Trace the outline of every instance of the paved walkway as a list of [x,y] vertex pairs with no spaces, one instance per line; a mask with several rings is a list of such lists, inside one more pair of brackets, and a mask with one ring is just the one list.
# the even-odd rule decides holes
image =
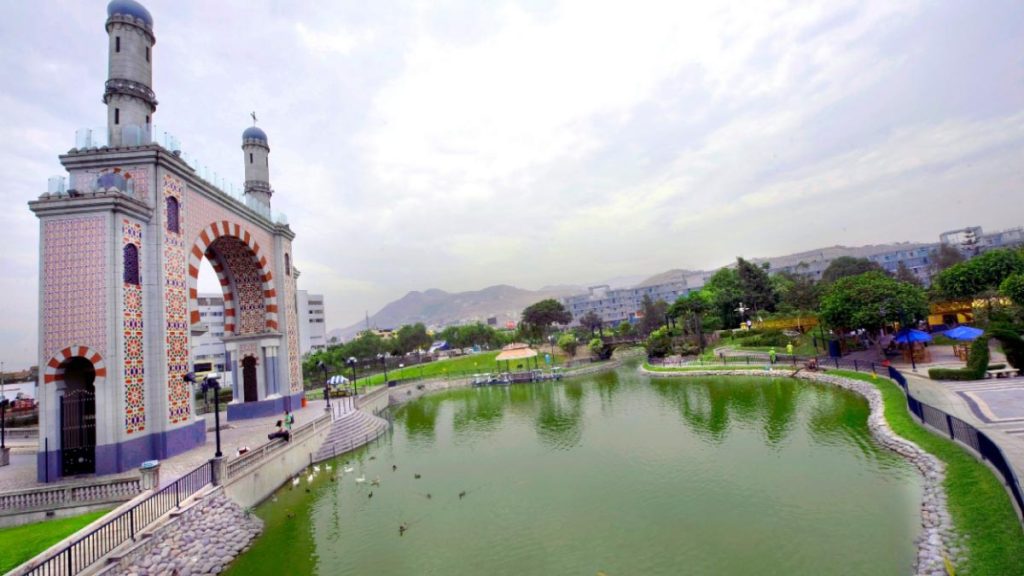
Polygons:
[[[231,422],[224,421],[227,412],[222,412],[221,430],[222,452],[228,459],[235,458],[238,448],[245,446],[255,448],[267,442],[267,435],[277,429],[273,426],[283,415]],[[205,444],[161,462],[160,483],[165,485],[193,470],[213,457],[215,450],[214,414],[206,414],[207,436]],[[36,481],[36,453],[28,453],[23,449],[11,454],[11,464],[0,469],[0,491],[23,489],[46,485]],[[325,413],[324,400],[312,400],[306,407],[295,412],[295,427],[308,423]],[[119,476],[137,476],[137,471],[132,470]],[[81,481],[82,477],[61,480],[61,482]],[[102,478],[115,478],[120,475],[109,475]],[[337,407],[337,401],[331,401]]]

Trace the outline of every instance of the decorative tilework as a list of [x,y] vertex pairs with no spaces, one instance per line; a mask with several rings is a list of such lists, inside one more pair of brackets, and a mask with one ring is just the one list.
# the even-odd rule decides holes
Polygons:
[[105,246],[108,236],[105,216],[98,215],[59,219],[45,219],[42,223],[42,296],[41,306],[43,345],[42,355],[45,359],[70,345],[87,346],[95,352],[105,356],[107,352],[107,313],[109,304],[107,300],[108,262]]
[[255,358],[259,364],[259,346],[257,342],[243,342],[239,344],[239,355],[242,357],[251,356]]
[[148,202],[149,184],[149,168],[144,166],[123,167],[75,171],[71,176],[71,188],[84,192],[95,192],[100,186],[101,178],[104,184],[112,184],[123,191],[144,202]]
[[[122,283],[123,297],[123,312],[122,316],[124,347],[123,374],[125,402],[125,427],[127,435],[144,431],[146,427],[144,381],[144,347],[143,304],[142,289],[139,284],[126,281]],[[125,218],[122,222],[122,245],[126,247],[131,245],[141,252],[142,244],[142,226]],[[142,263],[138,263],[140,277]]]
[[[301,374],[301,356],[299,352],[298,317],[296,294],[296,285],[295,274],[283,277],[284,286],[286,333],[288,352],[290,389],[292,393],[302,392],[303,382]],[[285,253],[291,253],[291,243],[283,241]]]
[[[167,365],[167,388],[169,412],[168,417],[172,424],[186,422],[190,419],[192,402],[190,387],[182,378],[189,370],[190,360],[189,339],[188,289],[186,271],[187,263],[184,240],[181,234],[163,228],[164,300],[166,329],[165,334]],[[168,220],[166,197],[174,197],[181,207],[186,190],[182,180],[169,174],[165,174],[162,183],[164,201],[160,202],[163,213],[163,222]]]
[[[251,249],[236,238],[225,236],[214,241],[207,251],[208,257],[212,252],[215,256],[210,260],[216,260],[224,270],[224,275],[233,283],[233,308],[235,312],[234,334],[253,334],[265,331],[265,308],[262,272]],[[229,324],[226,318],[225,325]]]

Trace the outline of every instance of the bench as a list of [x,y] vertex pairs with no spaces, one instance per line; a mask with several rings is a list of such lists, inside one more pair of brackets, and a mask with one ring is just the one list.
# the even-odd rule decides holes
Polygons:
[[986,372],[986,377],[993,377],[997,378],[1008,377],[1012,377],[1016,375],[1020,371],[1015,368],[1004,368],[1000,369],[988,370]]

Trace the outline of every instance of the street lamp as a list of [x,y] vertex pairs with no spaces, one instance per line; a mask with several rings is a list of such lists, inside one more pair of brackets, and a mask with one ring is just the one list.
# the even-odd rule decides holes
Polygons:
[[355,357],[349,357],[346,362],[351,369],[352,373],[352,379],[354,394],[356,396],[358,396],[357,384],[356,371],[356,367],[357,361]]
[[328,369],[327,365],[321,360],[317,361],[317,368],[321,371],[323,375],[324,393],[324,397],[326,402],[325,407],[325,411],[330,411],[330,391],[328,381],[327,379]]
[[377,356],[378,361],[382,364],[384,373],[384,383],[386,387],[388,383],[388,378],[386,356],[384,353],[378,353]]
[[[211,388],[215,394],[214,400],[215,408],[215,431],[216,445],[215,458],[222,458],[220,429],[219,406],[219,395],[220,385],[217,373],[210,373],[204,377],[202,384],[202,389],[204,394]],[[195,373],[189,371],[183,378],[185,382],[196,385]]]

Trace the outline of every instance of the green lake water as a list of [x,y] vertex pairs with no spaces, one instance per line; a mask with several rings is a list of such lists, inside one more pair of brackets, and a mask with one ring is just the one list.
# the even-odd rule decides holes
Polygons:
[[[873,443],[867,428],[868,403],[850,392],[794,380],[756,378],[648,379],[629,367],[611,373],[560,382],[458,390],[431,395],[395,410],[393,432],[374,444],[339,458],[313,480],[293,489],[290,483],[255,511],[267,523],[264,535],[232,567],[231,574],[494,575],[732,575],[894,575],[911,573],[919,520],[921,481],[909,464]],[[355,472],[338,475],[347,460]]]

